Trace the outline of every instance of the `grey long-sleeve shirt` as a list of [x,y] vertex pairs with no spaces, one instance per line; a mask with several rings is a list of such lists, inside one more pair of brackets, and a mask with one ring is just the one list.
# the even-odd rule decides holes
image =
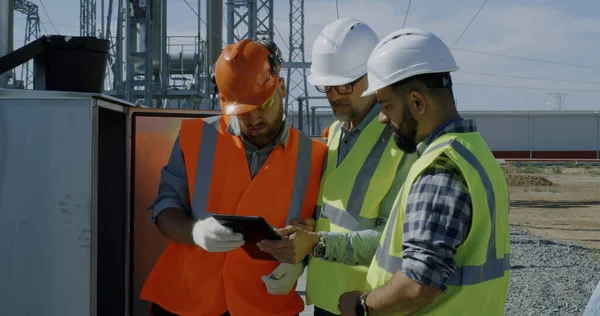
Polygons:
[[[416,159],[416,154],[406,154],[397,170],[395,178],[390,188],[379,206],[379,214],[376,226],[372,228],[349,233],[329,232],[318,232],[322,235],[326,245],[325,249],[324,260],[335,262],[340,262],[349,265],[361,265],[368,266],[371,262],[377,248],[398,192],[404,181],[408,169]],[[368,113],[362,121],[358,124],[352,130],[348,130],[347,126],[342,127],[340,135],[340,144],[338,154],[338,165],[342,162],[351,150],[362,132],[373,119],[379,114],[381,106],[377,103]]]
[[[191,211],[190,201],[187,178],[184,161],[179,142],[179,137],[177,137],[174,143],[172,151],[167,165],[162,168],[157,197],[154,203],[149,209],[152,209],[152,220],[156,221],[157,216],[164,210],[168,208],[175,208],[184,210],[189,215]],[[251,144],[249,140],[242,134],[236,117],[231,117],[227,130],[231,135],[240,136],[243,142],[251,176],[254,177],[262,167],[270,154],[274,148],[280,145],[286,147],[289,136],[289,128],[287,122],[284,120],[279,134],[272,143],[260,149]]]

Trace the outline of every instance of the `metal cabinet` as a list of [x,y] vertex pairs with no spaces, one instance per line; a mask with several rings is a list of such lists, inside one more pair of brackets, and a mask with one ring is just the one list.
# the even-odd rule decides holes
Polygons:
[[0,305],[7,315],[147,315],[148,304],[139,300],[139,292],[147,275],[167,243],[144,216],[144,211],[152,202],[156,193],[161,169],[166,163],[182,119],[215,115],[215,111],[199,111],[137,108],[126,102],[100,94],[42,91],[0,90]]

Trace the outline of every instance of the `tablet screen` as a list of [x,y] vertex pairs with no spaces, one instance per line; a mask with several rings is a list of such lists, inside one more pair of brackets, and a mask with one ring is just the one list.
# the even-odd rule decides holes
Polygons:
[[255,245],[260,241],[265,239],[274,240],[280,240],[281,238],[275,231],[266,221],[265,219],[259,216],[244,216],[220,214],[214,214],[213,216],[221,225],[229,227],[235,232],[242,234],[244,237],[245,243],[242,247],[247,254],[254,259],[263,260],[267,260],[278,261],[268,253],[262,251]]

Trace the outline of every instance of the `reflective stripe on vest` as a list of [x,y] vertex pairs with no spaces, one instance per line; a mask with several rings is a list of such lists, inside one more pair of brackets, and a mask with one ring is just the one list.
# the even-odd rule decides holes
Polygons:
[[[213,166],[220,120],[220,116],[206,118],[201,138],[201,143],[196,171],[194,193],[191,199],[192,213],[195,218],[204,219],[213,215],[207,211],[208,199],[212,176],[212,168],[207,168],[207,166]],[[294,179],[294,183],[290,207],[288,211],[287,223],[294,219],[300,218],[301,213],[306,190],[299,190],[298,188],[306,188],[310,178],[312,155],[312,141],[307,137],[299,137],[297,160]]]
[[[448,285],[456,286],[476,284],[502,277],[506,271],[510,270],[510,254],[506,254],[501,258],[496,258],[496,243],[495,239],[496,233],[496,204],[494,191],[490,180],[486,172],[481,164],[474,154],[467,149],[464,145],[453,139],[438,144],[427,150],[424,154],[432,152],[445,146],[450,146],[470,164],[478,173],[485,188],[487,200],[488,208],[490,212],[491,226],[490,238],[488,243],[486,261],[483,265],[475,266],[467,266],[457,267],[456,272],[452,275],[448,281]],[[386,271],[393,274],[401,267],[402,262],[402,258],[395,256],[390,253],[390,248],[393,236],[393,229],[387,229],[387,233],[384,237],[383,244],[377,249],[375,257],[379,266]],[[398,206],[402,199],[398,198],[394,206],[393,211],[389,223],[395,223],[398,212]],[[400,195],[401,197],[406,186],[403,186]]]
[[[327,142],[327,146],[329,146],[336,137],[339,137],[338,134],[340,131],[342,126],[342,122],[338,121],[334,123],[330,129],[329,136]],[[316,207],[315,205],[315,213],[317,220],[321,215],[321,211],[322,197],[320,194],[318,200]],[[328,157],[326,157],[324,161],[322,170],[321,179],[325,173],[327,169],[328,161]],[[322,191],[323,182],[321,185],[320,191]]]
[[[378,163],[366,163],[361,166],[356,178],[346,206],[346,211],[340,209],[326,203],[323,207],[322,212],[323,217],[328,218],[330,222],[346,229],[353,231],[374,227],[378,218],[367,218],[360,216],[361,209],[369,187],[372,178],[378,166]],[[391,136],[391,130],[384,128],[379,138],[367,156],[366,161],[378,161],[382,156]]]
[[[326,202],[322,202],[323,206],[317,206],[317,213],[327,219],[332,223],[336,225],[352,231],[361,230],[374,227],[377,222],[377,218],[366,218],[360,215],[367,192],[373,176],[379,165],[379,161],[384,153],[392,134],[389,129],[384,128],[369,153],[356,176],[351,192],[348,198],[345,210],[336,207]],[[335,139],[339,138],[338,132],[343,124],[339,123],[335,128],[334,135]],[[338,157],[334,157],[336,162]]]
[[[311,218],[318,195],[321,169],[326,152],[325,144],[309,139],[291,128],[287,146],[275,146],[262,168],[254,178],[250,178],[248,164],[241,139],[227,134],[228,117],[212,117],[205,119],[183,121],[180,133],[181,150],[185,163],[192,218],[207,218],[214,213],[261,216],[273,226],[282,227],[293,218]],[[209,252],[197,246],[170,242],[148,276],[140,293],[140,299],[154,302],[175,314],[204,316],[219,315],[228,310],[233,315],[259,316],[263,315],[286,316],[300,313],[305,306],[301,296],[293,290],[286,294],[274,296],[269,293],[260,278],[276,269],[278,262],[251,259],[241,248],[226,252]]]
[[[321,215],[316,223],[315,231],[338,232],[346,233],[376,226],[382,202],[395,181],[403,181],[412,161],[405,158],[405,154],[399,150],[391,138],[391,131],[374,117],[360,133],[355,144],[338,167],[338,156],[342,122],[337,122],[330,128],[332,137],[328,139],[329,150],[324,173],[322,178],[320,195]],[[326,257],[322,260],[310,257],[307,273],[307,303],[336,314],[340,313],[337,307],[338,299],[344,292],[364,289],[366,285],[366,275],[369,267],[359,262],[346,262],[350,257],[340,258],[336,253],[333,257]]]

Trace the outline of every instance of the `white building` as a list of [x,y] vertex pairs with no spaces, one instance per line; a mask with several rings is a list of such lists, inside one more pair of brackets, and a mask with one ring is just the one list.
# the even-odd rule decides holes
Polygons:
[[[465,111],[461,112],[463,118],[476,120],[478,129],[494,153],[497,158],[566,159],[600,159],[600,113],[596,111],[536,111],[528,112],[510,111],[478,112]],[[330,125],[334,119],[331,111],[316,111],[310,122],[316,122],[314,128],[309,131],[305,118],[303,121],[304,131],[309,134],[317,136],[322,134],[323,129]],[[294,126],[299,127],[297,116],[294,120]]]

